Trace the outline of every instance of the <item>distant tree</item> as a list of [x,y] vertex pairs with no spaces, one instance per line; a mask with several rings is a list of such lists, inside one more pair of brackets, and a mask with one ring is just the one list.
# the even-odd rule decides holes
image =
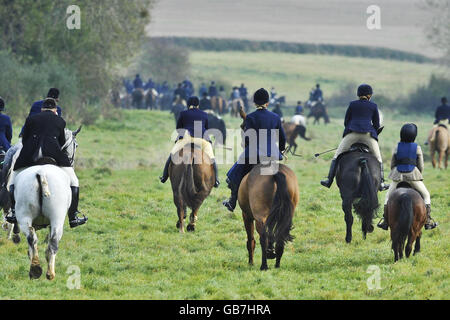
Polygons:
[[423,0],[423,5],[425,9],[431,12],[432,16],[425,28],[425,31],[429,39],[431,44],[443,52],[443,61],[450,69],[450,0]]
[[[87,103],[98,102],[106,96],[119,65],[127,65],[139,52],[142,40],[145,35],[145,28],[150,21],[150,11],[153,0],[113,0],[103,1],[81,0],[41,0],[37,1],[23,0],[0,0],[0,50],[7,51],[19,62],[21,66],[45,64],[49,61],[54,61],[54,65],[63,65],[77,80],[78,95],[80,99],[80,108]],[[66,24],[68,17],[67,8],[75,3],[80,8],[81,16],[81,28],[77,30],[70,30]]]
[[189,50],[179,46],[170,41],[163,39],[149,39],[143,44],[141,56],[138,58],[136,66],[133,72],[140,70],[140,73],[148,77],[151,77],[158,82],[167,81],[170,83],[180,82],[190,73]]

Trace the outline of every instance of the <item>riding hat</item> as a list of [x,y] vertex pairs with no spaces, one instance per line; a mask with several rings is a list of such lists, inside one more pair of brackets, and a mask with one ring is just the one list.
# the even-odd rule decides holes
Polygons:
[[56,101],[52,98],[48,98],[44,100],[43,105],[43,109],[56,109]]
[[188,99],[187,103],[188,107],[194,106],[192,107],[198,107],[199,105],[199,101],[198,97],[194,96],[192,96]]
[[47,98],[59,99],[57,98],[59,98],[59,90],[56,88],[52,88],[48,91]]
[[261,88],[255,92],[254,97],[254,103],[261,106],[264,105],[269,102],[269,93],[263,88]]
[[373,94],[373,91],[371,86],[367,84],[361,84],[358,88],[357,92],[357,96],[360,97],[371,95]]
[[400,137],[402,142],[405,142],[410,143],[415,141],[417,134],[417,127],[416,125],[412,123],[408,123],[408,124],[403,125],[400,132]]

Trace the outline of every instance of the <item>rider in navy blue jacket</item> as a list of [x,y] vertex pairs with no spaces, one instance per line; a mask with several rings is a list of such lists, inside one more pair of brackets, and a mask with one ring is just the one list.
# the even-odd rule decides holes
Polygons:
[[5,105],[4,101],[0,96],[0,147],[6,152],[11,147],[12,131],[12,127],[11,122],[10,117],[1,113],[5,110]]
[[[244,138],[245,149],[239,159],[227,173],[228,179],[227,178],[228,185],[231,190],[231,198],[222,203],[228,210],[233,211],[236,205],[237,197],[240,184],[245,175],[250,172],[252,168],[263,160],[282,160],[282,153],[285,149],[286,140],[285,133],[283,129],[280,117],[276,114],[267,110],[269,99],[269,94],[265,89],[261,88],[254,94],[254,102],[257,106],[257,110],[247,115],[244,124],[243,129],[245,133]],[[267,139],[265,144],[260,138]],[[266,129],[266,136],[261,137],[264,133]],[[274,132],[277,136],[273,137]],[[252,133],[254,134],[252,142]],[[275,145],[278,141],[278,147]]]
[[447,104],[447,99],[448,98],[444,97],[441,99],[442,105],[437,108],[435,114],[435,119],[434,124],[438,124],[440,121],[445,120],[447,120],[449,124],[450,122],[450,105]]
[[[44,103],[44,100],[40,100],[35,102],[34,102],[31,107],[28,117],[29,117],[36,114],[40,114]],[[55,99],[58,103],[59,95],[60,91],[56,88],[52,88],[48,91],[47,98],[50,98]],[[57,112],[60,117],[61,117],[62,111],[60,107],[61,106],[57,106]]]

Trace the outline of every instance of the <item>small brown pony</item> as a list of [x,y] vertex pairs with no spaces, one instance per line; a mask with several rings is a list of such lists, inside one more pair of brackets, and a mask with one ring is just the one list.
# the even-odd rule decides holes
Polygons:
[[429,142],[430,148],[430,152],[433,168],[436,168],[435,152],[437,152],[439,156],[438,161],[438,168],[441,169],[441,164],[445,154],[445,160],[444,165],[447,170],[448,164],[448,159],[450,152],[450,135],[447,128],[442,125],[437,126],[439,127],[433,129]]
[[[297,178],[294,172],[284,164],[278,164],[278,170],[274,175],[261,174],[263,170],[271,170],[267,166],[259,164],[254,167],[243,179],[240,185],[238,195],[238,201],[242,211],[243,220],[247,235],[247,246],[249,257],[248,263],[253,266],[253,260],[255,247],[254,230],[256,224],[256,229],[260,236],[260,242],[262,253],[262,259],[261,270],[268,270],[267,259],[276,259],[275,267],[279,268],[285,245],[287,241],[292,241],[293,237],[289,234],[292,228],[292,221],[297,203],[299,199],[299,194]],[[239,108],[240,115],[245,120],[246,115],[242,108]]]
[[286,153],[291,152],[292,155],[298,155],[295,153],[298,146],[295,141],[298,135],[307,141],[310,141],[311,139],[306,137],[305,135],[306,131],[305,127],[301,125],[297,125],[294,123],[286,122],[282,124],[282,125],[286,135],[286,139],[289,146],[286,150]]
[[[388,207],[388,221],[391,232],[392,248],[394,252],[394,262],[403,258],[403,250],[405,249],[405,254],[407,258],[409,257],[412,249],[412,244],[415,242],[414,254],[420,251],[420,240],[422,233],[422,228],[426,221],[426,209],[425,204],[420,194],[415,190],[410,188],[408,184],[401,183],[397,189],[393,191],[389,198],[387,205]],[[405,242],[407,238],[407,243],[405,248]]]
[[184,146],[174,157],[176,161],[173,160],[169,167],[169,174],[172,187],[174,203],[177,208],[178,217],[178,221],[176,225],[180,232],[184,234],[184,220],[186,216],[187,207],[191,208],[190,222],[187,226],[187,231],[195,231],[195,227],[197,219],[197,213],[204,200],[208,197],[215,183],[215,176],[213,166],[209,157],[202,151],[200,147],[192,143]]
[[211,106],[213,111],[218,114],[223,114],[225,111],[227,104],[225,100],[220,96],[215,96],[211,97]]

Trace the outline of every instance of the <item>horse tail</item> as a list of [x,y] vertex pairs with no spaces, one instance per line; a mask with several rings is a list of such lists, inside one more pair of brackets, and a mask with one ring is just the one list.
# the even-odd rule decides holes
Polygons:
[[45,174],[41,171],[37,172],[36,176],[38,183],[39,203],[40,210],[42,211],[43,199],[45,196],[46,198],[50,197],[51,193],[50,193],[48,181]]
[[305,135],[306,131],[306,128],[302,125],[297,125],[294,132],[294,136],[298,134],[301,137],[305,140],[308,141],[312,139],[306,137]]
[[399,208],[398,221],[397,228],[392,236],[392,242],[393,248],[397,247],[402,251],[404,247],[404,244],[411,228],[413,221],[414,216],[413,205],[413,201],[410,195],[406,194],[401,194],[397,201]]
[[273,201],[270,213],[266,221],[265,227],[269,237],[274,239],[276,243],[286,243],[287,241],[291,241],[295,238],[289,233],[292,229],[292,219],[294,208],[291,199],[290,199],[286,181],[286,177],[283,173],[279,172],[273,175],[277,189]]
[[191,150],[191,162],[186,164],[185,165],[184,175],[180,184],[180,189],[182,193],[183,198],[187,205],[191,208],[196,207],[198,204],[197,196],[198,192],[195,185],[194,174],[193,164],[194,160],[193,151],[195,147],[192,143]]
[[368,166],[368,162],[367,158],[359,158],[359,165],[361,169],[361,177],[360,184],[361,198],[354,206],[356,212],[362,220],[362,230],[364,235],[373,231],[373,225],[372,225],[375,212],[379,205],[378,203],[377,190],[372,177],[370,170]]

